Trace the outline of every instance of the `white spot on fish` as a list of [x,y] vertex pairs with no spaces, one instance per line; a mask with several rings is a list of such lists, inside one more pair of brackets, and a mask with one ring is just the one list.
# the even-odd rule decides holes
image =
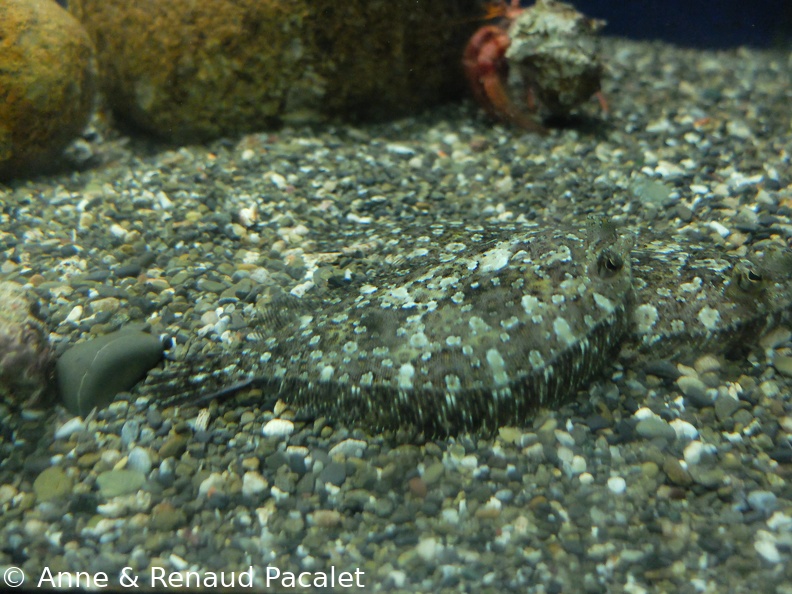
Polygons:
[[568,346],[575,344],[577,340],[567,320],[561,317],[557,317],[553,323],[553,328],[556,335],[560,341]]
[[539,310],[541,306],[541,302],[535,297],[531,295],[524,295],[521,300],[522,307],[527,315],[531,316]]
[[593,294],[593,298],[597,306],[599,306],[604,312],[608,314],[612,313],[616,309],[612,301],[600,293],[594,292]]
[[651,330],[659,319],[659,315],[656,307],[650,304],[645,304],[636,308],[633,316],[637,331],[640,334],[646,334]]
[[470,328],[473,333],[482,333],[490,330],[490,326],[481,318],[477,316],[471,316],[469,323]]
[[495,386],[503,386],[508,384],[509,378],[505,368],[505,362],[499,351],[491,347],[486,354],[486,359],[491,369]]
[[320,382],[326,382],[330,381],[334,373],[334,367],[330,365],[325,365],[320,372],[319,378]]
[[449,374],[444,377],[447,390],[454,392],[461,390],[461,383],[460,379],[457,375],[453,374]]
[[720,319],[720,315],[718,311],[708,306],[704,306],[700,311],[698,317],[699,320],[706,329],[710,331],[715,331],[718,327]]
[[398,387],[403,390],[411,390],[413,387],[413,379],[415,375],[415,369],[411,363],[405,363],[399,368],[397,382],[398,380]]

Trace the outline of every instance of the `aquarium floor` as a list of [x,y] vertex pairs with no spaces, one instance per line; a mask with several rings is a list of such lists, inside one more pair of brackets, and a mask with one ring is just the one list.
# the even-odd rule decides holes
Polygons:
[[[496,435],[406,441],[396,432],[383,435],[322,418],[308,420],[252,391],[200,411],[197,406],[158,407],[156,395],[143,385],[87,419],[72,419],[61,407],[22,412],[0,404],[0,570],[20,567],[31,585],[45,572],[106,572],[114,584],[124,568],[151,586],[152,570],[237,573],[253,568],[255,590],[272,591],[289,585],[266,577],[275,573],[364,572],[360,580],[370,592],[792,592],[792,372],[789,331],[779,330],[737,361],[706,354],[654,368],[624,352],[605,376],[558,410],[542,410],[525,426],[504,428]],[[638,233],[649,228],[692,247],[701,242],[738,253],[760,237],[792,238],[789,54],[743,50],[717,53],[607,39],[604,88],[611,110],[603,115],[594,101],[575,122],[541,137],[491,123],[469,101],[387,124],[291,128],[198,146],[164,147],[130,139],[102,126],[72,149],[72,160],[90,166],[80,172],[0,186],[0,235],[8,257],[0,266],[4,277],[34,286],[56,350],[136,321],[174,338],[174,354],[220,352],[252,328],[255,301],[301,285],[324,257],[341,275],[363,255],[376,258],[378,245],[365,239],[385,229],[458,221],[486,224],[526,221],[580,228],[592,213]]]

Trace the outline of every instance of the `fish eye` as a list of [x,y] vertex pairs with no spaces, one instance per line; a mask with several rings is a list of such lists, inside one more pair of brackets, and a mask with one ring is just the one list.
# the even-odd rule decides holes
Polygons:
[[597,270],[600,275],[605,278],[609,278],[614,276],[624,267],[624,261],[621,255],[610,249],[605,249],[600,252],[597,261]]
[[740,263],[735,266],[733,273],[734,284],[742,291],[748,293],[756,293],[764,288],[764,279],[763,275],[748,263]]

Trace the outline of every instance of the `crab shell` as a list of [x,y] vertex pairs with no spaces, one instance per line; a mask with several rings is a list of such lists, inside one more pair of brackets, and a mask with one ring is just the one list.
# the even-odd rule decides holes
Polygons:
[[600,90],[600,80],[603,69],[597,53],[597,34],[605,25],[604,21],[587,17],[577,11],[569,4],[552,0],[537,0],[536,4],[520,12],[509,27],[510,45],[505,54],[509,67],[509,85],[523,88],[532,95],[538,105],[551,115],[564,116]]

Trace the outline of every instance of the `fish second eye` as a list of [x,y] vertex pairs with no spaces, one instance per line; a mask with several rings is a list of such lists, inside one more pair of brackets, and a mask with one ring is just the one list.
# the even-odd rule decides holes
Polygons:
[[624,265],[624,261],[621,255],[609,249],[605,249],[600,252],[597,261],[597,270],[600,275],[605,278],[610,278],[620,271]]

